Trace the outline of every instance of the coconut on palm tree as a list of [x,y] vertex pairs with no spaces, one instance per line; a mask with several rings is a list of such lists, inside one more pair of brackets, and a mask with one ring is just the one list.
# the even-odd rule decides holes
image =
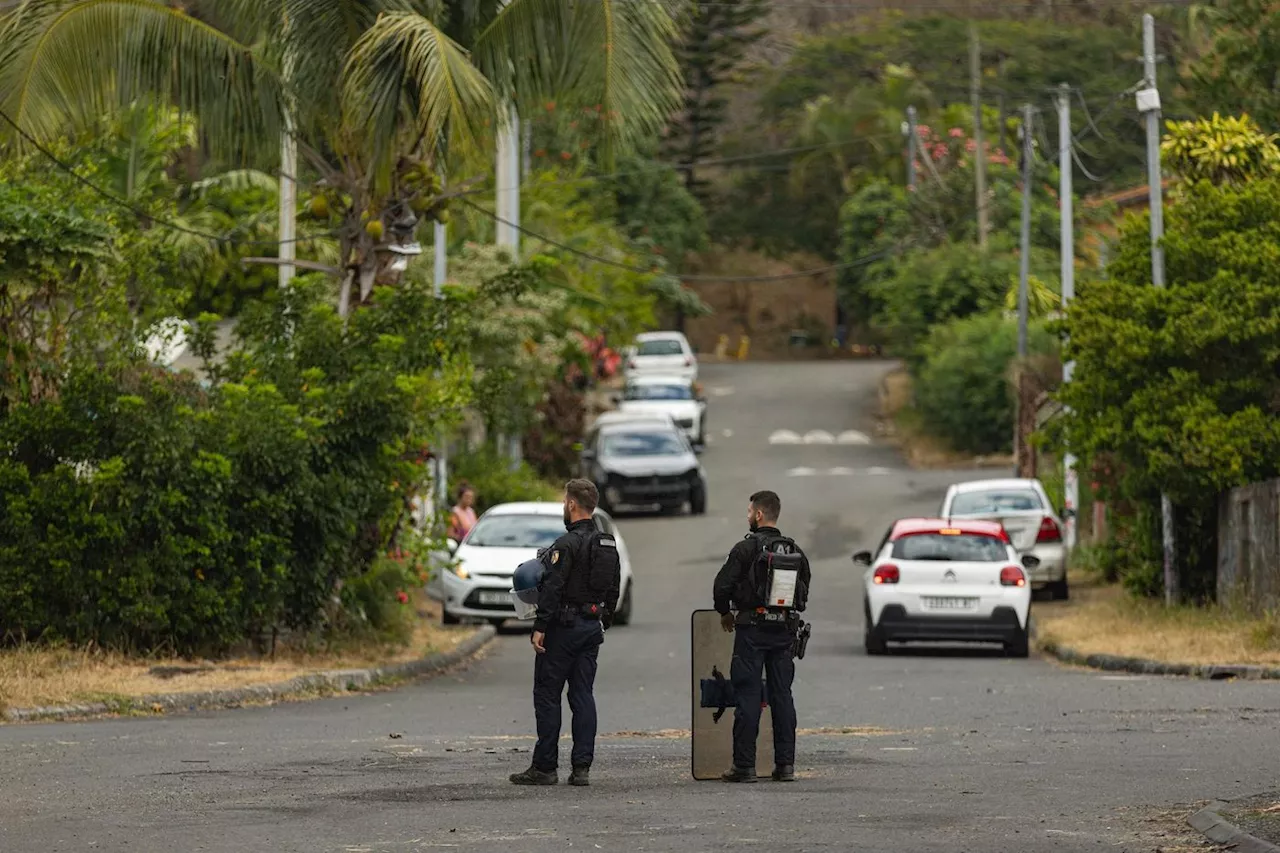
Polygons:
[[340,247],[341,306],[353,292],[366,299],[377,280],[393,281],[386,247],[410,239],[420,219],[447,217],[448,194],[437,179],[447,153],[454,170],[474,174],[500,120],[497,102],[510,100],[523,110],[548,100],[601,106],[604,156],[658,131],[678,99],[681,79],[672,50],[677,0],[237,0],[23,0],[0,17],[0,108],[23,133],[38,141],[89,125],[103,114],[145,98],[172,105],[197,115],[202,143],[221,161],[241,165],[275,163],[281,129],[289,125],[325,199],[311,213],[328,224]]

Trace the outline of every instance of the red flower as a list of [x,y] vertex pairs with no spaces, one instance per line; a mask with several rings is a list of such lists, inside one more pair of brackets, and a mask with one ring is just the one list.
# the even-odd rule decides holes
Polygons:
[[964,133],[962,129],[958,127],[952,127],[948,132],[950,137],[955,138],[960,138],[964,136]]
[[572,155],[569,151],[562,151],[560,156],[563,161],[567,161],[571,159]]
[[399,603],[404,604],[408,603],[409,598],[406,592],[399,590],[396,594],[396,598]]
[[546,111],[550,112],[555,110],[556,105],[554,101],[548,101],[545,105]]
[[546,151],[543,149],[538,149],[533,152],[535,157],[541,158],[546,156]]

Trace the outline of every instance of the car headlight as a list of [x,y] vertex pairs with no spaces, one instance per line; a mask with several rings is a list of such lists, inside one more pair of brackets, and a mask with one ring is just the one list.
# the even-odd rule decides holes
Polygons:
[[454,562],[449,565],[449,570],[459,578],[464,580],[469,579],[470,575],[469,572],[461,562]]

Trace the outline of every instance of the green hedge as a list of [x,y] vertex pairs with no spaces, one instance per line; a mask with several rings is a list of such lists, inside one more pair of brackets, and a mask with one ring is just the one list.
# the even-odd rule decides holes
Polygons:
[[[1009,377],[1017,349],[1017,323],[998,311],[948,322],[934,327],[921,349],[922,361],[914,378],[915,406],[925,429],[959,451],[978,454],[1006,451],[1011,446],[1014,421],[1014,396]],[[1029,327],[1028,349],[1032,355],[1053,352],[1056,343],[1052,334],[1039,322]]]
[[519,501],[559,501],[562,497],[562,485],[543,480],[527,463],[522,463],[513,470],[509,459],[486,447],[457,455],[449,461],[450,507],[456,499],[459,487],[465,482],[476,490],[476,507],[478,514],[497,504]]

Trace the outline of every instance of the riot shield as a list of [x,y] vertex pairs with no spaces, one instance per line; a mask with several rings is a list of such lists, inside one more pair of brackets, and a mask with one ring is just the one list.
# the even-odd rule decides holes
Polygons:
[[[692,677],[692,775],[697,780],[718,779],[732,764],[732,730],[734,714],[734,697],[729,680],[734,634],[722,630],[719,614],[713,610],[697,610],[692,613],[691,621]],[[763,776],[771,775],[774,760],[771,712],[762,713],[757,745],[757,774]]]

